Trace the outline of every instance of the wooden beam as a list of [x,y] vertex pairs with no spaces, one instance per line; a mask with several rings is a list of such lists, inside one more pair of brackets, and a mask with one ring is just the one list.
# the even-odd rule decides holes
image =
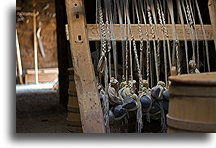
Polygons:
[[215,36],[216,38],[215,34],[216,30],[215,26],[216,20],[215,12],[216,14],[215,9],[215,0],[208,0],[209,11],[210,17],[212,28],[213,32],[212,30],[214,39],[215,42],[215,46],[216,45],[216,41]]
[[[88,24],[87,27],[89,40],[92,41],[96,41],[100,40],[100,32],[99,25],[97,24]],[[207,40],[214,40],[214,31],[212,27],[212,25],[204,25],[204,28],[206,32]],[[179,40],[184,40],[184,34],[182,29],[182,25],[180,24],[176,24],[176,29],[179,39]],[[114,27],[116,36],[116,40],[119,41],[121,40],[120,25],[118,24],[114,24]],[[132,24],[131,26],[133,34],[134,34],[135,38],[135,40],[140,40],[138,30],[137,24]],[[196,25],[196,29],[198,34],[199,34],[198,39],[200,40],[204,40],[202,29],[200,25]],[[172,24],[167,24],[168,31],[169,35],[169,40],[171,40],[173,39],[172,32]],[[188,25],[185,25],[186,32],[187,38],[187,40],[191,40],[190,37],[190,29]],[[146,40],[145,33],[145,25],[141,25],[143,33],[143,37],[145,41]],[[162,34],[161,30],[159,30],[159,35],[161,41],[162,39]],[[151,32],[150,27],[150,25],[147,25],[148,30],[149,34]],[[151,37],[151,35],[148,36],[150,36],[150,40],[154,40]],[[158,25],[158,28],[160,28],[160,25]],[[157,39],[156,37],[155,39]]]
[[56,25],[57,41],[57,53],[58,61],[59,79],[58,78],[59,86],[59,90],[60,104],[67,108],[68,100],[68,90],[69,86],[68,69],[70,67],[72,67],[71,63],[71,58],[70,52],[69,41],[67,41],[65,34],[65,24],[67,24],[67,17],[66,13],[65,0],[55,0],[56,21]]
[[37,52],[38,54],[37,49],[37,43],[36,28],[37,28],[36,24],[36,20],[37,14],[35,10],[33,12],[33,31],[34,45],[34,57],[35,71],[35,83],[38,84],[39,83],[38,72],[38,57]]
[[[56,73],[39,73],[38,76],[38,82],[40,83],[49,82],[53,82],[58,78],[58,74]],[[25,77],[25,84],[35,83],[35,74],[26,74]]]
[[86,18],[85,13],[84,0],[66,0],[66,8],[68,21],[69,35],[71,50],[72,59],[74,68],[74,76],[76,87],[79,105],[83,131],[85,133],[105,133],[104,120],[100,102],[98,92],[96,85],[96,79],[94,71],[91,57],[88,37],[86,27]]

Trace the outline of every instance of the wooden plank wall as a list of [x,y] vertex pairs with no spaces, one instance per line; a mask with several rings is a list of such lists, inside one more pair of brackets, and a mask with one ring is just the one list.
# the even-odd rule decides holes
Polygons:
[[[55,5],[54,0],[17,0],[17,12],[33,12],[34,9],[40,13],[36,20],[37,28],[37,30],[40,22],[41,24],[41,37],[43,44],[46,56],[46,58],[42,57],[40,52],[38,48],[38,60],[39,68],[53,68],[58,66],[57,55],[56,29],[56,22]],[[33,34],[33,23],[32,16],[24,16],[24,21],[16,21],[16,26],[17,28],[20,45],[22,61],[23,66],[23,70],[30,69],[34,68],[34,55]],[[17,15],[17,20],[20,18]],[[35,7],[32,7],[34,3]]]

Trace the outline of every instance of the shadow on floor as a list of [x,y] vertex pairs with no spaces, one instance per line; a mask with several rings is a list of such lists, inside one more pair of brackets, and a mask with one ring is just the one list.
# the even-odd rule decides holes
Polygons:
[[67,132],[66,127],[66,112],[65,108],[60,105],[59,102],[59,96],[57,92],[48,87],[52,85],[38,84],[42,86],[37,86],[31,85],[21,86],[17,86],[16,91],[16,132],[19,133],[65,133]]

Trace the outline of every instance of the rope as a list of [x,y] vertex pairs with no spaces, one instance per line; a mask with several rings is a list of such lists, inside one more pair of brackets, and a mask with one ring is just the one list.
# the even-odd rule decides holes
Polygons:
[[[130,60],[132,61],[131,43],[132,40],[134,53],[135,57],[135,60],[137,67],[139,78],[139,90],[141,90],[143,86],[142,83],[142,76],[140,68],[138,56],[137,51],[136,44],[133,33],[132,33],[131,29],[129,15],[127,10],[127,17],[128,21],[129,29],[131,35],[131,39],[129,43],[130,43],[130,55],[131,59]],[[137,108],[138,106],[137,111],[137,120],[138,130],[137,128],[138,133],[141,133],[141,129],[143,128],[142,117],[142,109],[140,99],[141,98],[137,97]],[[133,79],[132,70],[131,73],[131,82],[133,83]],[[127,7],[128,9],[128,1],[126,1]],[[134,87],[134,85],[133,84],[130,86]],[[132,63],[131,65],[131,71],[132,69]]]
[[[151,29],[151,33],[153,41],[154,51],[155,66],[156,72],[156,77],[157,83],[159,80],[159,74],[158,65],[157,50],[156,44],[154,38],[155,40],[155,33],[152,17],[151,12],[151,8],[148,2],[148,0],[146,1],[147,3],[147,9],[149,21]],[[152,80],[152,77],[151,78]]]
[[105,99],[103,103],[104,109],[103,111],[104,115],[104,121],[106,129],[106,130],[109,134],[110,130],[109,125],[109,105],[108,88],[108,69],[107,64],[106,51],[107,53],[106,46],[106,39],[105,41],[106,35],[105,28],[103,20],[103,14],[101,6],[101,1],[99,0],[97,0],[97,4],[99,15],[100,28],[101,42],[101,51],[102,49],[101,57],[98,63],[98,70],[100,74],[104,73],[105,90]]
[[188,1],[189,7],[191,15],[192,20],[193,22],[193,26],[195,35],[196,49],[197,52],[196,59],[197,66],[199,67],[199,62],[200,64],[199,57],[199,45],[198,36],[195,26],[196,25],[194,13],[192,9],[191,1],[189,0]]
[[127,22],[127,16],[126,12],[127,6],[126,8],[126,3],[123,3],[124,12],[125,16],[124,14],[125,26],[126,39],[125,52],[126,52],[125,59],[125,65],[126,73],[125,71],[126,78],[126,82],[127,86],[129,82],[128,75],[129,75],[128,68],[129,70],[128,61],[128,37],[127,24],[126,26]]
[[209,55],[208,43],[205,30],[204,28],[202,19],[199,7],[197,0],[195,0],[195,4],[197,9],[198,15],[202,30],[204,38],[205,44],[206,54],[207,60],[208,72],[210,72],[210,68]]
[[110,22],[106,22],[110,25],[110,35],[113,51],[114,67],[115,75],[116,80],[117,78],[117,59],[116,44],[116,39],[115,32],[113,24],[113,20],[112,11],[113,13],[112,9],[112,5],[110,4],[112,4],[111,0],[104,0],[105,9],[106,11],[107,17],[106,21],[107,20]]
[[140,67],[140,72],[142,72],[143,62],[143,45],[144,47],[143,42],[143,38],[142,29],[140,25],[140,21],[138,9],[136,0],[135,2],[134,0],[134,4],[136,12],[137,19],[138,25],[138,29],[140,40],[140,65],[139,63]]
[[174,56],[176,51],[177,63],[177,69],[178,75],[181,74],[181,69],[179,55],[179,46],[178,35],[176,33],[176,29],[174,17],[173,4],[172,0],[167,0],[168,8],[170,13],[171,19],[173,30],[173,39],[174,37],[173,44],[173,64],[174,62]]
[[[147,6],[147,10],[150,26],[151,30],[151,34],[152,38],[153,39],[155,38],[154,31],[154,27],[153,26],[151,14],[149,6]],[[152,60],[151,60],[150,61],[150,65],[151,77],[151,86],[153,86],[153,75],[152,64]],[[154,56],[157,57],[156,54],[156,48],[155,41],[153,40],[154,47]],[[157,64],[157,62],[155,62],[156,67],[158,67]],[[151,52],[150,53],[150,60],[151,59]],[[158,72],[156,70],[156,76]],[[156,57],[155,60],[157,59]],[[158,80],[158,77],[157,78]]]
[[[130,63],[130,72],[131,80],[133,80],[133,62],[132,59],[133,61],[132,56],[132,45],[131,41],[132,41],[130,37],[129,44],[129,49]],[[130,21],[128,9],[129,9],[129,5],[128,7],[129,3],[128,5],[128,0],[126,0],[126,10],[125,8],[126,12],[125,10],[128,25],[128,35],[131,34],[132,34],[131,29]]]
[[180,1],[176,1],[177,3],[178,10],[180,18],[180,20],[182,25],[184,37],[185,48],[186,60],[187,73],[189,73],[189,66],[188,63],[189,65],[188,61],[189,63],[188,58],[188,49],[187,40],[185,28],[184,20],[182,11],[181,6],[181,5]]
[[186,18],[188,25],[189,23],[191,36],[192,44],[193,51],[192,60],[196,61],[195,60],[196,58],[195,57],[195,44],[194,29],[192,17],[190,13],[190,11],[187,1],[186,2],[186,8],[183,1],[182,2],[183,9],[184,11],[186,16],[188,16]]
[[[172,63],[171,60],[171,57],[170,44],[168,30],[166,24],[164,13],[162,9],[161,10],[161,15],[163,23],[163,28],[165,35],[165,36],[167,43],[168,56],[169,64],[169,68],[171,72]],[[160,6],[161,4],[161,0],[159,0]],[[164,3],[165,6],[165,1],[163,1]]]
[[125,75],[125,45],[126,47],[125,43],[126,44],[124,40],[125,40],[124,33],[125,35],[125,32],[123,26],[122,11],[121,13],[122,7],[121,9],[119,1],[121,0],[116,0],[116,3],[118,12],[118,16],[120,25],[121,39],[121,43],[122,47],[121,45],[122,49],[122,59],[123,67],[122,65],[123,69],[123,78]]
[[105,57],[107,52],[106,45],[106,34],[105,27],[103,19],[103,14],[101,6],[101,1],[99,0],[97,0],[99,17],[100,26],[100,30],[101,44],[101,56],[98,63],[97,69],[100,74],[102,74],[104,72],[105,62]]
[[143,6],[143,4],[141,0],[139,0],[139,5],[140,5],[143,18],[145,27],[146,28],[145,33],[147,46],[146,49],[146,66],[147,64],[146,68],[147,66],[146,71],[147,75],[146,75],[148,83],[149,83],[149,81],[150,77],[149,79],[150,73],[149,75],[150,71],[149,65],[150,61],[149,63],[150,59],[150,42],[149,38],[148,29],[146,24],[147,24],[144,11]]
[[157,78],[158,76],[157,83],[159,81],[160,73],[160,40],[158,31],[157,22],[155,10],[154,5],[154,1],[153,0],[149,0],[150,4],[150,6],[152,13],[153,18],[155,26],[155,30],[157,38],[157,45],[156,50],[157,48],[156,53],[157,60],[156,63],[157,61],[156,73],[158,70],[158,74]]
[[105,68],[104,75],[105,75],[104,79],[105,85],[105,99],[104,106],[105,104],[104,108],[104,112],[105,126],[108,134],[109,132],[110,134],[109,119],[109,104],[108,89],[108,69],[107,64],[107,60],[105,57]]
[[[139,91],[141,91],[143,87],[142,80],[142,76],[139,64],[138,56],[136,46],[135,40],[133,34],[132,36],[133,46],[135,57],[135,59],[138,71],[139,79]],[[140,97],[138,97],[137,104],[138,104],[137,113],[137,119],[138,129],[138,133],[141,133],[141,129],[143,128],[142,117],[142,108],[140,100]]]
[[166,47],[165,36],[164,38],[165,35],[163,22],[161,14],[161,9],[159,4],[157,0],[157,7],[159,19],[160,24],[162,33],[163,40],[163,44],[164,58],[164,63],[165,77],[166,86],[168,86],[168,81],[167,66],[167,58],[166,51]]
[[161,116],[161,129],[162,127],[161,132],[164,133],[166,132],[166,124],[164,111],[162,102],[160,100],[159,104]]

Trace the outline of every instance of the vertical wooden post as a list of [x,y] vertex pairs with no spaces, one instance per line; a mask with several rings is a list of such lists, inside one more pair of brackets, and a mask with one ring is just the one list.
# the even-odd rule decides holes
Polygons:
[[22,73],[22,64],[21,59],[20,48],[19,43],[17,29],[16,32],[16,54],[17,58],[18,72],[19,79],[21,84],[23,84]]
[[65,34],[65,24],[67,24],[67,17],[66,13],[65,0],[55,0],[56,21],[56,25],[57,41],[57,47],[58,65],[59,74],[58,78],[59,84],[59,88],[60,104],[67,108],[68,100],[68,91],[69,85],[68,68],[73,66],[71,64],[70,66],[69,60],[71,56],[70,53],[69,41],[67,41]]
[[37,15],[34,9],[33,14],[33,30],[34,44],[34,56],[35,70],[35,83],[38,84],[38,62],[37,47],[37,43],[36,28],[36,19]]
[[216,18],[215,13],[215,0],[208,0],[209,11],[211,24],[212,25],[214,37],[215,45],[216,47],[216,39],[215,32],[216,30],[215,25],[216,21],[215,18],[216,20],[215,16]]
[[69,33],[70,42],[72,58],[74,69],[74,76],[76,87],[79,105],[82,124],[83,132],[86,133],[105,133],[104,121],[100,102],[96,85],[96,79],[94,71],[91,57],[88,37],[87,33],[86,18],[85,13],[84,0],[66,0],[66,8],[68,21]]

